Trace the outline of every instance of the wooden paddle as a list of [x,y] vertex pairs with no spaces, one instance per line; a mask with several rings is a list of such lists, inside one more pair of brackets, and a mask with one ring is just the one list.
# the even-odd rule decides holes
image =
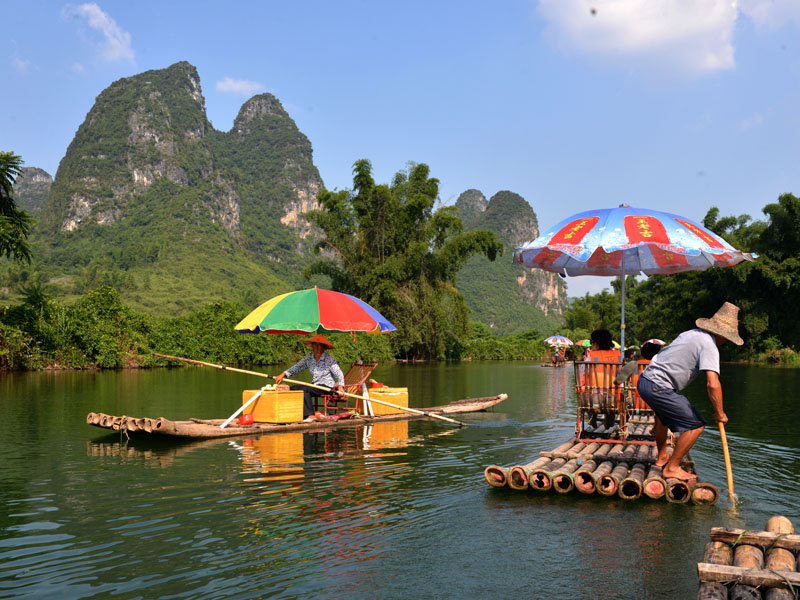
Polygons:
[[[344,395],[350,397],[380,404],[415,414],[419,414],[432,418],[437,419],[457,425],[464,428],[466,424],[444,416],[407,407],[397,405],[384,401],[345,392],[340,392]],[[275,377],[268,374],[225,366],[192,359],[172,356],[159,353],[152,353],[156,356],[172,360],[174,360],[245,374],[253,375],[266,378],[274,379]],[[283,381],[291,383],[300,384],[329,392],[335,391],[330,388],[300,381],[284,378]],[[243,406],[223,424],[222,428],[233,419],[237,414],[243,410]]]
[[721,439],[724,458],[726,470],[728,490],[731,501],[735,504],[738,500],[734,492],[734,488],[731,464],[730,457],[724,424],[718,421],[718,425]]

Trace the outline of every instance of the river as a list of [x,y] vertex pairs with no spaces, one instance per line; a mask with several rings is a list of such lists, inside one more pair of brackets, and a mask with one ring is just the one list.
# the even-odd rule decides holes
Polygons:
[[[713,525],[762,530],[768,518],[781,513],[800,527],[797,483],[800,478],[800,438],[794,430],[799,414],[800,370],[724,364],[722,374],[737,505],[728,501],[723,457],[717,427],[708,427],[691,453],[701,477],[719,486],[721,498],[715,506],[674,505],[663,501],[617,499],[491,489],[482,477],[485,466],[523,464],[570,438],[576,411],[571,369],[554,369],[523,362],[477,362],[454,364],[380,366],[373,375],[380,381],[410,388],[411,406],[428,406],[462,398],[508,393],[510,398],[491,412],[463,416],[466,429],[430,421],[395,422],[364,428],[194,442],[124,438],[84,424],[87,412],[173,418],[229,416],[241,401],[241,389],[261,386],[264,380],[212,369],[190,368],[131,371],[17,373],[0,375],[0,465],[0,598],[172,598],[176,599],[323,598],[694,598],[697,590],[696,566]],[[711,414],[703,381],[695,381],[687,392],[707,419]]]

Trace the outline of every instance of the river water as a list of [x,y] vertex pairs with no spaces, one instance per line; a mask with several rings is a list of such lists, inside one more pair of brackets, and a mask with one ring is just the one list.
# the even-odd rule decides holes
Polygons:
[[[708,428],[691,452],[702,478],[718,485],[722,496],[715,506],[678,505],[643,499],[637,501],[492,489],[484,481],[483,470],[488,464],[523,464],[569,439],[574,426],[575,404],[571,369],[554,369],[523,362],[470,363],[379,367],[373,376],[389,384],[409,387],[412,406],[428,406],[462,398],[508,393],[510,398],[491,412],[463,416],[466,429],[429,421],[397,422],[343,430],[191,442],[121,437],[84,424],[87,412],[173,418],[229,416],[241,401],[241,389],[262,386],[262,379],[202,368],[107,372],[55,372],[0,375],[0,598],[185,598],[189,599],[302,598],[693,598],[697,590],[696,568],[713,525],[763,530],[768,518],[781,513],[799,526],[800,437],[796,433],[800,371],[724,364],[722,374],[737,505],[730,504],[717,427]],[[707,419],[711,413],[703,382],[696,381],[687,392]]]

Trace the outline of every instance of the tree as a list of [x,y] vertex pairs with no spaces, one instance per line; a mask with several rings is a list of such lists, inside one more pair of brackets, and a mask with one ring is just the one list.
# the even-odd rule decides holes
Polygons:
[[15,207],[13,183],[21,171],[22,162],[21,157],[11,152],[0,151],[0,256],[5,256],[19,262],[23,260],[30,262],[31,258],[31,251],[27,239],[31,231],[32,221],[31,216]]
[[413,358],[439,358],[458,355],[463,349],[463,341],[469,334],[468,308],[455,286],[458,271],[472,255],[481,254],[492,260],[504,250],[494,232],[482,230],[463,232],[463,226],[451,206],[434,209],[438,194],[438,180],[429,176],[429,166],[422,164],[410,164],[407,171],[398,172],[390,185],[374,183],[370,161],[362,158],[353,165],[353,190],[334,191],[322,190],[317,196],[322,209],[309,212],[306,217],[323,231],[323,237],[314,248],[321,256],[304,271],[306,276],[320,274],[329,276],[334,289],[354,295],[373,305],[399,329],[392,336],[393,348],[397,355]]

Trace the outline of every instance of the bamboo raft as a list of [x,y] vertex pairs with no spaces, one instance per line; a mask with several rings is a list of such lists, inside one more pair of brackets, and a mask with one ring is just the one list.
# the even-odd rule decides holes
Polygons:
[[718,527],[711,528],[710,540],[705,548],[702,562],[697,565],[699,582],[698,600],[740,600],[756,598],[767,600],[786,600],[796,598],[800,585],[800,567],[798,555],[800,548],[800,535],[794,535],[794,528],[790,520],[782,516],[774,516],[767,521],[766,531],[758,532]]
[[[338,420],[330,419],[279,424],[267,423],[255,423],[248,425],[232,424],[224,428],[219,427],[224,423],[225,419],[203,419],[193,418],[189,420],[172,421],[163,417],[155,418],[140,418],[123,415],[119,416],[90,412],[86,419],[87,424],[106,429],[140,435],[144,434],[185,438],[210,438],[233,437],[243,435],[263,434],[350,427],[368,425],[379,422],[427,418],[425,414],[402,413],[379,415],[371,417],[360,415]],[[484,411],[506,400],[508,394],[501,394],[496,396],[458,400],[445,405],[416,410],[443,416]]]
[[[594,494],[608,498],[617,497],[627,500],[635,500],[644,496],[655,500],[662,499],[675,503],[715,504],[719,497],[719,491],[713,484],[696,480],[691,483],[676,479],[664,479],[660,467],[655,465],[657,451],[652,437],[653,415],[640,415],[629,418],[622,436],[616,423],[610,429],[601,426],[583,432],[582,436],[572,438],[551,451],[541,451],[536,459],[526,464],[507,467],[491,465],[484,470],[485,481],[493,488],[509,488],[515,490],[544,492],[552,490],[560,494],[575,492],[586,495]],[[687,471],[696,474],[694,462],[687,455],[680,465]],[[597,440],[591,440],[590,435],[597,435]]]

